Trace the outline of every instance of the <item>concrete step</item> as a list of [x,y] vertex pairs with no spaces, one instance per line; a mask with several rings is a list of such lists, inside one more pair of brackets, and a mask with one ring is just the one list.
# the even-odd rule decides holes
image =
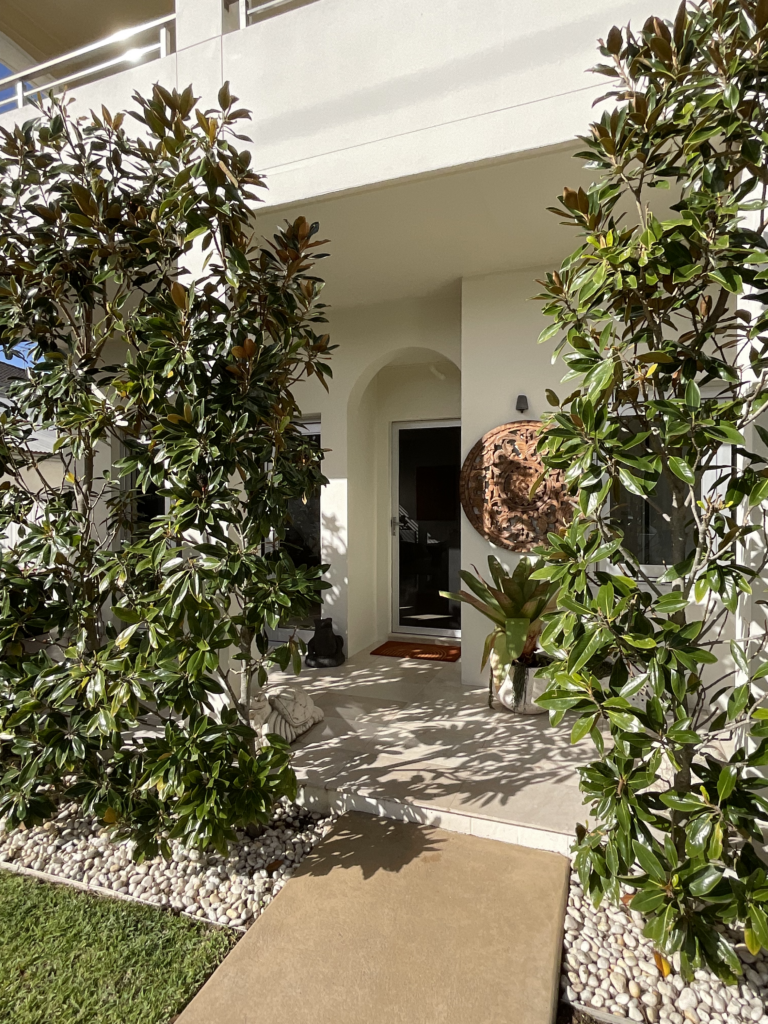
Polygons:
[[594,755],[589,740],[572,746],[569,727],[552,728],[546,715],[517,715],[488,705],[487,688],[462,685],[457,663],[434,663],[374,656],[364,650],[335,670],[308,670],[297,679],[326,717],[294,742],[292,763],[307,801],[322,809],[356,810],[564,854],[569,853],[577,823],[587,816],[579,786],[578,768]]
[[574,840],[574,831],[563,832],[538,827],[518,820],[457,809],[445,809],[431,805],[428,801],[421,801],[416,797],[406,801],[387,793],[385,784],[379,792],[358,792],[348,789],[325,788],[305,783],[300,792],[299,802],[322,812],[334,811],[343,814],[354,811],[405,822],[413,822],[441,828],[446,830],[568,856]]
[[555,1014],[563,926],[570,865],[565,857],[424,825],[351,813],[342,816],[331,834],[303,861],[296,875],[245,936],[177,1020],[177,1024],[266,1024],[293,1020],[315,1024],[551,1024]]

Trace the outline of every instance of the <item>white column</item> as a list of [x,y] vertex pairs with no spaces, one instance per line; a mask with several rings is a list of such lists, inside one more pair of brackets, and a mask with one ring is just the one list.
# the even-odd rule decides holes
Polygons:
[[181,51],[222,35],[224,10],[223,0],[176,0],[176,50]]
[[[760,637],[766,628],[766,617],[763,603],[768,597],[768,582],[765,572],[761,577],[752,581],[752,595],[740,595],[735,624],[737,637]],[[741,564],[757,568],[761,563],[764,556],[764,538],[760,532],[747,537],[737,548],[737,561]],[[752,423],[744,431],[747,449],[765,457],[768,453]],[[755,318],[762,312],[762,305],[750,298],[750,289],[747,289],[738,296],[738,306]],[[746,346],[743,347],[740,362],[740,371],[743,379],[751,383],[755,381],[755,374],[750,365]],[[744,219],[745,226],[758,231],[761,215],[760,211],[751,211]],[[762,513],[759,507],[745,513],[746,519],[757,525],[762,524]],[[734,686],[747,681],[743,673],[734,669]],[[763,427],[768,426],[768,416],[762,415],[757,422]],[[743,470],[747,460],[739,457],[739,470]],[[754,199],[762,198],[760,188],[754,192]],[[764,679],[760,685],[767,685]]]
[[[462,287],[462,459],[485,433],[499,425],[520,419],[539,420],[548,406],[544,391],[549,387],[563,395],[559,381],[566,369],[562,363],[551,365],[552,345],[536,345],[537,336],[547,321],[542,317],[540,305],[530,300],[536,289],[535,281],[545,275],[547,267],[464,279]],[[469,605],[462,607],[462,679],[465,685],[488,685],[488,669],[480,671],[484,638],[491,630],[491,624]],[[487,579],[487,557],[493,553],[510,572],[521,555],[493,545],[477,532],[466,517],[462,514],[461,556],[462,568],[472,571],[475,565]],[[526,394],[530,406],[523,415],[514,409],[517,394]]]
[[217,98],[220,87],[223,83],[222,48],[224,9],[223,0],[176,0],[176,86],[181,91],[191,84],[195,95],[199,100],[198,108],[203,111],[218,106]]

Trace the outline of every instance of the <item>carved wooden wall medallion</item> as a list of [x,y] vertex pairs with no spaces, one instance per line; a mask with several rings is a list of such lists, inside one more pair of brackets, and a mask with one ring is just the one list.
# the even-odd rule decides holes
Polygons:
[[515,552],[529,552],[546,540],[547,532],[556,531],[571,519],[574,498],[568,494],[562,473],[551,473],[540,485],[531,500],[530,494],[531,487],[544,468],[536,450],[540,421],[519,421],[502,425],[485,434],[473,447],[465,459],[460,476],[460,493],[462,506],[467,517],[477,531],[494,544]]

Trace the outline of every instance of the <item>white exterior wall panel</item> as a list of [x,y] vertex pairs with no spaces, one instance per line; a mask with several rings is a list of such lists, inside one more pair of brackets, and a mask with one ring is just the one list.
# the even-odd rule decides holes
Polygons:
[[[277,204],[505,156],[566,141],[588,124],[592,103],[606,82],[584,73],[596,60],[595,40],[615,23],[640,22],[648,13],[647,0],[421,0],[387,0],[376,5],[358,0],[317,0],[222,36],[221,0],[177,0],[177,54],[72,90],[81,109],[127,106],[134,88],[146,93],[154,81],[185,87],[191,80],[206,105],[212,104],[221,81],[230,79],[233,91],[252,110],[255,165],[270,175],[270,203]],[[662,0],[653,7],[657,15],[672,16],[677,0]],[[4,125],[21,118],[17,110],[0,116]]]

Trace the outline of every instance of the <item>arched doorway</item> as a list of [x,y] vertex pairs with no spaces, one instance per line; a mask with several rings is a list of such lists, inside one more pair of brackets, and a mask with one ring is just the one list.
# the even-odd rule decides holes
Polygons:
[[[458,623],[438,591],[457,583],[460,552],[457,505],[450,496],[452,470],[458,498],[458,465],[448,466],[458,461],[461,400],[461,374],[455,363],[434,348],[400,348],[367,368],[350,393],[347,428],[349,637],[351,652],[395,633],[455,636]],[[440,454],[446,445],[456,451],[448,457]],[[456,512],[456,529],[450,530],[450,515]]]

